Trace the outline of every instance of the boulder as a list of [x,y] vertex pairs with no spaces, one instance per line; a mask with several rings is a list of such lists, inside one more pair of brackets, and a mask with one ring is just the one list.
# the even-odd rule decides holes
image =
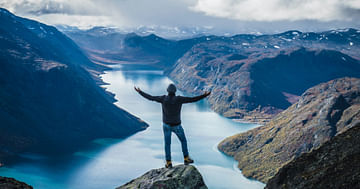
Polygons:
[[141,176],[117,188],[118,189],[132,189],[136,188],[147,189],[202,189],[207,189],[207,188],[200,173],[194,166],[190,165],[177,165],[170,169],[166,168],[153,169]]

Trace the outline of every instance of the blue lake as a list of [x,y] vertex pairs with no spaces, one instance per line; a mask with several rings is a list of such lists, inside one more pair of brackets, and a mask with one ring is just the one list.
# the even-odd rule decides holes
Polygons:
[[[82,189],[115,188],[143,174],[151,169],[165,166],[161,117],[161,105],[144,99],[134,91],[133,87],[138,86],[144,91],[154,95],[162,95],[166,93],[166,87],[172,81],[163,75],[162,71],[137,70],[123,71],[119,67],[102,75],[103,80],[110,84],[103,86],[116,95],[117,105],[142,119],[151,126],[145,130],[125,139],[99,139],[94,141],[86,148],[69,156],[45,157],[35,154],[23,154],[23,160],[19,163],[6,167],[0,168],[0,175],[18,179],[40,189],[61,189],[59,188]],[[246,131],[257,126],[256,124],[238,123],[223,117],[213,112],[207,104],[206,99],[196,103],[183,105],[182,116],[182,122],[188,141],[190,155],[195,161],[195,165],[204,177],[205,182],[209,188],[219,189],[223,188],[255,189],[265,187],[263,183],[245,178],[237,167],[237,163],[231,158],[226,156],[217,150],[217,144],[226,137],[237,133]],[[183,160],[180,143],[174,134],[172,140],[172,157],[174,165],[181,164]]]

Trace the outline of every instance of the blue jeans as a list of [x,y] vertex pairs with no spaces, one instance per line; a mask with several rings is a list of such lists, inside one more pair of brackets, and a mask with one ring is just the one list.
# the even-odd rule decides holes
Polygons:
[[186,139],[184,131],[181,125],[175,126],[171,126],[164,123],[163,122],[163,127],[165,146],[165,154],[166,160],[171,160],[171,135],[173,131],[176,134],[180,141],[181,142],[182,150],[184,157],[188,156],[187,140]]

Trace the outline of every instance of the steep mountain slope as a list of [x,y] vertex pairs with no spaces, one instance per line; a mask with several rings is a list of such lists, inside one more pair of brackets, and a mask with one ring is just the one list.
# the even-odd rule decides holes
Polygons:
[[90,140],[99,137],[124,137],[146,128],[146,123],[113,105],[114,99],[96,84],[95,80],[86,69],[98,70],[103,68],[91,63],[73,41],[53,27],[13,15],[5,9],[0,9],[0,101],[0,162],[6,156],[26,151],[39,152],[52,152],[57,153],[73,151]]
[[350,188],[360,188],[360,123],[352,128],[336,136],[319,148],[303,155],[281,168],[277,174],[270,180],[266,186],[267,189],[304,189],[311,188],[326,189],[331,188],[335,189]]
[[[267,36],[239,35],[232,38],[218,37],[209,37],[207,41],[195,45],[177,61],[168,74],[182,90],[189,92],[205,90],[212,90],[212,94],[208,100],[215,111],[227,117],[244,119],[259,122],[266,121],[295,102],[306,89],[319,83],[346,76],[355,77],[360,77],[360,62],[358,56],[359,45],[355,46],[354,43],[344,44],[351,39],[338,39],[342,42],[330,41],[323,42],[315,38],[306,40],[310,34],[301,34],[295,31],[296,35],[288,41],[284,40],[289,33]],[[353,41],[359,41],[359,31],[348,30],[353,35]]]
[[245,176],[255,178],[263,182],[267,182],[271,177],[275,175],[280,168],[301,154],[318,148],[328,140],[354,126],[360,122],[360,79],[356,78],[342,78],[323,83],[309,89],[300,97],[299,101],[280,113],[264,126],[259,127],[244,133],[238,134],[225,139],[219,144],[218,148],[225,153],[234,157],[239,163],[238,167],[240,168]]

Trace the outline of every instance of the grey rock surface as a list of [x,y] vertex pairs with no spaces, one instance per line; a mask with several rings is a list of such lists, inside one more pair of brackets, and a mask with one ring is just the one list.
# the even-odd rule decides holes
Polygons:
[[4,177],[0,176],[0,189],[33,189],[33,187],[29,185],[28,185],[25,183],[17,180],[13,178]]
[[118,189],[136,189],[134,188],[143,189],[201,189],[207,189],[207,188],[200,173],[194,166],[190,165],[177,165],[170,169],[166,168],[153,169],[141,176],[117,188]]

